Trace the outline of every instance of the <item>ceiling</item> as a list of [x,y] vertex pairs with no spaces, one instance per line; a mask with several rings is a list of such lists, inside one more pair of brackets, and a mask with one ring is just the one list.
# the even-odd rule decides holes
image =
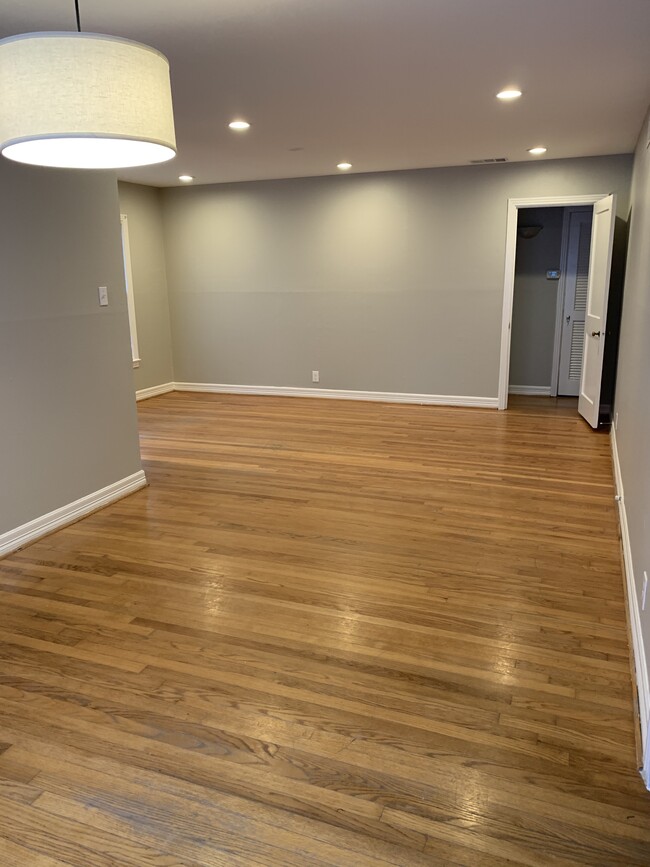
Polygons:
[[[170,59],[179,155],[167,165],[124,171],[126,179],[159,186],[178,185],[178,174],[189,173],[202,183],[334,174],[339,161],[350,160],[354,173],[465,164],[476,158],[507,157],[510,161],[530,160],[526,149],[539,143],[548,146],[547,159],[631,152],[650,99],[650,0],[172,0],[80,0],[83,29],[131,38],[159,48]],[[0,0],[0,37],[28,31],[74,29],[74,0]],[[496,91],[513,84],[525,93],[520,100],[505,105],[495,98]],[[231,133],[226,123],[240,116],[254,124],[247,133]]]

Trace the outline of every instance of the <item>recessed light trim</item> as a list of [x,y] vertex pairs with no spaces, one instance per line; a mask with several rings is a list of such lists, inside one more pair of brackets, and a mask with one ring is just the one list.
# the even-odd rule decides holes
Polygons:
[[543,146],[536,146],[528,149],[528,153],[534,156],[539,156],[544,154],[547,152],[547,148]]
[[192,176],[185,174],[183,174],[178,177],[178,180],[184,183],[190,183],[195,180],[194,176]]
[[249,122],[242,119],[237,119],[232,121],[228,124],[230,129],[236,131],[245,131],[249,129],[251,125]]
[[348,162],[344,161],[337,164],[337,168],[342,171],[347,171],[351,169],[352,168],[352,164]]
[[517,99],[522,96],[522,92],[515,88],[508,88],[501,91],[496,94],[497,98],[504,101],[508,101]]

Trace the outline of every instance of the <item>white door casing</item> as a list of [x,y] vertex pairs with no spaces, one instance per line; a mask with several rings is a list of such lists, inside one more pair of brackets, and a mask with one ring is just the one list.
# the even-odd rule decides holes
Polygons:
[[598,428],[603,360],[606,335],[606,325],[615,218],[616,196],[612,194],[601,199],[594,204],[587,297],[582,375],[580,387],[578,411],[593,428]]
[[551,197],[517,198],[509,199],[507,207],[506,238],[503,303],[498,394],[498,409],[503,410],[507,409],[508,399],[512,311],[513,307],[518,211],[522,208],[590,206],[604,198],[602,193],[591,195],[580,195]]
[[135,368],[139,367],[141,361],[139,351],[136,320],[135,301],[133,287],[133,279],[130,246],[128,223],[128,217],[125,213],[120,215],[123,260],[125,284],[127,299],[127,303],[133,366]]

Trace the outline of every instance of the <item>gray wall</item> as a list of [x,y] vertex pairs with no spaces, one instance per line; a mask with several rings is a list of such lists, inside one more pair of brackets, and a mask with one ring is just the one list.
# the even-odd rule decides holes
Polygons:
[[[0,480],[0,534],[141,470],[133,390],[126,304],[122,272],[117,185],[113,174],[28,168],[0,158]],[[109,285],[110,307],[99,308],[97,286]]]
[[545,272],[550,269],[559,269],[562,243],[562,229],[565,209],[556,207],[536,209],[520,209],[519,216],[519,225],[542,225],[542,230],[536,237],[528,239],[519,237],[517,243],[509,381],[513,385],[550,387],[552,371],[558,291],[559,281],[548,281]]
[[[624,293],[615,407],[615,415],[618,413],[617,440],[636,583],[639,596],[639,607],[644,569],[650,574],[650,150],[646,149],[648,117],[643,126],[636,153],[632,187],[630,232]],[[650,668],[650,605],[640,614],[648,662]]]
[[128,217],[129,235],[139,350],[141,360],[140,367],[134,370],[135,389],[141,389],[173,381],[173,369],[169,309],[160,199],[160,191],[156,188],[126,183],[119,183],[120,211]]
[[619,211],[627,217],[631,156],[622,156],[236,184],[164,190],[163,205],[176,381],[310,387],[312,368],[321,371],[320,387],[489,397],[497,396],[504,264],[507,198],[618,191]]

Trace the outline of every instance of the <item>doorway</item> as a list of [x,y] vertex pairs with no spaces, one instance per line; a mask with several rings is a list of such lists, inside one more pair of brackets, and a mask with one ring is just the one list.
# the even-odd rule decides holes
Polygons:
[[[564,227],[563,214],[555,213],[555,227],[562,220],[562,237],[567,246],[562,270],[558,264],[546,269],[545,279],[554,284],[554,290],[541,297],[546,305],[547,325],[555,302],[555,339],[550,349],[552,361],[551,382],[538,386],[540,394],[557,390],[560,379],[560,354],[564,342],[564,357],[562,371],[564,389],[573,388],[573,380],[578,381],[577,368],[581,364],[578,394],[578,411],[593,428],[598,427],[605,338],[609,280],[615,218],[615,195],[595,194],[586,196],[564,197],[545,197],[534,199],[509,199],[508,206],[503,314],[498,406],[500,410],[507,409],[510,384],[519,385],[510,379],[516,264],[520,230],[530,238],[540,231],[539,225],[529,220],[535,209],[569,209],[566,214],[576,214]],[[579,215],[593,213],[586,286],[581,268],[585,261],[588,218]],[[574,230],[573,260],[569,259],[568,237],[572,221]],[[520,219],[520,215],[528,217],[528,223]],[[582,356],[578,351],[582,342]]]
[[585,206],[520,209],[518,215],[509,378],[509,394],[578,398],[582,370],[593,207]]

